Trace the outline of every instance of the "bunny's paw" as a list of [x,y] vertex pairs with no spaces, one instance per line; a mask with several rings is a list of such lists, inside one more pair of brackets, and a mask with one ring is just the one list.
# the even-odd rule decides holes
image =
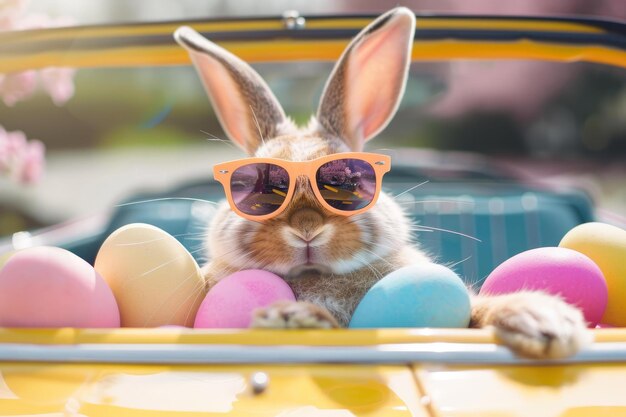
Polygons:
[[268,307],[259,309],[254,312],[251,327],[256,328],[285,329],[291,328],[326,329],[339,327],[339,325],[333,316],[325,309],[314,304],[306,302],[299,301],[297,302],[278,302]]
[[490,323],[495,329],[496,336],[513,351],[520,356],[541,359],[552,359],[568,357],[575,354],[584,346],[590,342],[591,336],[587,330],[584,319],[580,311],[556,297],[538,293],[519,293],[506,297],[506,302],[493,310]]

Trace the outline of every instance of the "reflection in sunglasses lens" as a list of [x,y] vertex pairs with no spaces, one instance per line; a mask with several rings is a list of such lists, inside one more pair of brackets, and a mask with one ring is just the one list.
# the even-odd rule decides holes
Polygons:
[[286,197],[289,186],[289,176],[286,170],[277,165],[264,163],[257,163],[243,166],[234,171],[231,177],[231,191],[233,200],[237,208],[245,214],[259,216],[269,214],[277,210],[283,203]]
[[374,169],[368,162],[357,159],[340,159],[326,163],[319,168],[316,174],[317,186],[322,196],[327,203],[334,208],[345,211],[354,211],[368,206],[374,198],[376,191],[376,177]]

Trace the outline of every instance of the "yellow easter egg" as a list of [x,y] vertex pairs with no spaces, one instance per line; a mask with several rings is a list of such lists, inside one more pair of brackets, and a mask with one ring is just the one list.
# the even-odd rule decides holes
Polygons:
[[607,282],[608,292],[608,304],[601,322],[615,326],[626,327],[626,288],[626,230],[608,224],[593,222],[580,225],[568,232],[563,238],[559,246],[575,250],[586,255],[599,266]]
[[144,224],[131,224],[122,227],[111,234],[101,246],[95,261],[95,268],[111,287],[119,307],[122,327],[155,327],[165,325],[177,325],[193,327],[196,313],[206,293],[204,280],[197,264],[186,248],[171,235],[155,226]]

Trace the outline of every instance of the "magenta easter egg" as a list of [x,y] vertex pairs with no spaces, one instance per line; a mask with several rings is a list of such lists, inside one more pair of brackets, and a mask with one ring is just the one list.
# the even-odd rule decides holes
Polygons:
[[221,280],[211,288],[202,303],[197,313],[194,328],[249,328],[252,318],[252,314],[255,309],[268,306],[278,301],[295,301],[295,297],[290,287],[283,279],[272,273],[260,270],[243,270],[235,273]]
[[607,284],[599,267],[588,257],[578,252],[569,249],[554,247],[547,247],[529,250],[521,253],[500,264],[486,279],[480,291],[480,295],[493,295],[536,290],[551,294],[558,295],[565,301],[580,308],[589,327],[595,327],[602,317],[607,306],[608,296]]
[[18,251],[8,260],[0,272],[0,326],[11,327],[39,327],[43,328],[60,327],[98,328],[119,327],[120,323],[118,307],[111,290],[103,279],[90,264],[67,250],[53,247],[35,247]]

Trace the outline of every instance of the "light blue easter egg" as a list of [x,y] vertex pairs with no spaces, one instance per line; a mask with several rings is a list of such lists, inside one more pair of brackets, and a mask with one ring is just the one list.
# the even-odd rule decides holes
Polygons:
[[387,328],[410,327],[460,328],[468,327],[471,313],[470,298],[466,287],[458,275],[448,268],[440,265],[425,263],[401,268],[387,275],[373,286],[366,294],[355,310],[349,328]]

